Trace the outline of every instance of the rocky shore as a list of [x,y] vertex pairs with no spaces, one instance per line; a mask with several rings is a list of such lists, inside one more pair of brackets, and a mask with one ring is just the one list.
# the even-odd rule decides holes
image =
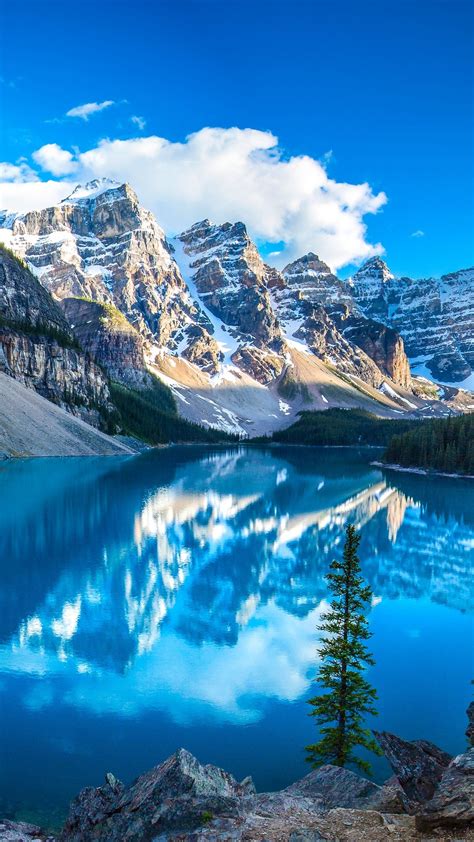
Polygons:
[[[258,794],[250,777],[238,782],[228,773],[212,765],[203,765],[187,751],[182,749],[126,787],[109,772],[102,787],[84,789],[71,804],[67,820],[59,834],[53,835],[33,825],[6,820],[0,821],[0,841],[5,842],[172,842],[348,842],[390,840],[474,840],[474,746],[455,758],[426,740],[406,741],[388,732],[374,733],[395,774],[380,786],[346,769],[328,765],[315,770],[282,791]],[[468,739],[473,742],[474,702],[469,709]]]

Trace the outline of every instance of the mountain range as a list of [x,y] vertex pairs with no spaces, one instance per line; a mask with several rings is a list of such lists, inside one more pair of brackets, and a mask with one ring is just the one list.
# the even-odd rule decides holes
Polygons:
[[214,224],[205,218],[174,238],[169,239],[129,185],[98,179],[76,189],[56,206],[21,214],[0,213],[0,288],[0,378],[10,377],[89,424],[109,432],[116,431],[114,388],[120,387],[128,395],[146,394],[160,383],[176,406],[176,415],[205,427],[243,436],[264,435],[291,423],[302,409],[364,408],[384,417],[430,417],[474,409],[474,399],[469,389],[474,387],[474,268],[457,271],[437,279],[396,278],[379,256],[369,260],[348,280],[340,280],[316,254],[308,253],[279,271],[264,262],[242,221]]

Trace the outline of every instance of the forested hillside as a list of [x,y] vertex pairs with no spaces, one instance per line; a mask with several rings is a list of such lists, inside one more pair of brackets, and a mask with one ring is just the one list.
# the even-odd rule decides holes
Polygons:
[[382,419],[367,411],[358,409],[348,410],[333,408],[321,412],[307,411],[302,412],[298,420],[288,428],[274,433],[271,440],[275,442],[308,445],[355,445],[359,444],[384,446],[388,444],[391,438],[396,434],[402,434],[420,425],[419,421],[412,420]]
[[474,414],[460,416],[426,422],[405,433],[394,436],[388,446],[384,457],[384,461],[407,467],[417,467],[450,473],[458,473],[474,475]]

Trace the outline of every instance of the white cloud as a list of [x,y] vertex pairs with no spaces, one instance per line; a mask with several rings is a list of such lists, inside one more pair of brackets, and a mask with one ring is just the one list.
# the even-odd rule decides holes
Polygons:
[[90,115],[101,111],[113,105],[115,101],[107,100],[100,103],[95,102],[83,104],[72,108],[66,112],[66,116],[71,117],[78,117],[88,121]]
[[32,154],[33,159],[40,167],[56,176],[66,175],[74,172],[78,165],[71,152],[63,149],[56,143],[51,143],[43,146]]
[[[61,182],[54,201],[67,195],[77,183],[102,175],[130,183],[146,207],[150,208],[169,235],[178,233],[206,216],[218,223],[244,220],[253,239],[275,245],[270,262],[281,266],[310,250],[315,251],[335,269],[383,252],[382,244],[369,244],[364,217],[377,212],[387,201],[385,193],[374,194],[368,183],[350,184],[329,179],[323,163],[309,156],[285,157],[278,147],[278,139],[270,133],[252,129],[203,128],[181,143],[154,136],[121,140],[103,140],[94,148],[76,155],[77,169],[74,182]],[[55,192],[50,181],[47,190],[42,183],[30,186],[31,207],[38,207]],[[2,198],[0,206],[23,211],[27,190],[18,191],[18,201],[11,189],[8,203]]]
[[425,232],[424,231],[419,229],[419,230],[414,231],[411,235],[411,237],[416,238],[421,238],[425,236]]
[[137,115],[133,115],[130,119],[132,123],[136,125],[140,131],[144,130],[146,126],[146,120],[142,117]]
[[59,181],[51,180],[44,182],[38,180],[26,182],[0,182],[0,208],[20,213],[24,213],[30,210],[36,210],[54,205],[70,193],[74,185],[64,183]]
[[39,178],[37,175],[23,159],[14,164],[7,162],[0,162],[0,187],[3,187],[2,182],[10,182],[19,183],[35,181]]

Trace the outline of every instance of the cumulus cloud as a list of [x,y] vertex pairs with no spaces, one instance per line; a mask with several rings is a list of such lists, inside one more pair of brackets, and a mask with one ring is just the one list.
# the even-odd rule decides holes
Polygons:
[[130,117],[130,119],[132,123],[136,125],[140,131],[144,130],[146,126],[146,121],[142,116],[134,115]]
[[411,237],[416,238],[421,238],[425,236],[425,232],[422,230],[418,229],[411,234]]
[[57,143],[51,143],[43,146],[32,154],[33,159],[40,167],[56,176],[62,176],[74,172],[78,165],[72,153],[63,149]]
[[[278,139],[271,133],[253,129],[204,128],[187,137],[185,142],[175,142],[156,136],[119,140],[104,139],[94,148],[75,155],[77,182],[61,182],[60,197],[67,195],[75,184],[95,177],[104,176],[131,183],[146,207],[150,208],[169,236],[179,232],[207,216],[217,223],[240,220],[245,222],[252,237],[265,245],[271,263],[281,266],[310,250],[317,252],[334,269],[384,252],[382,245],[368,243],[365,216],[377,212],[388,200],[383,192],[375,194],[368,183],[350,184],[329,178],[323,163],[306,155],[288,157],[278,148]],[[31,207],[36,207],[53,191],[37,185],[30,185]],[[3,198],[0,206],[8,206]]]
[[93,114],[101,111],[113,105],[115,101],[107,100],[100,103],[95,102],[83,104],[72,108],[66,112],[66,116],[71,117],[77,117],[88,121],[89,116]]
[[54,180],[40,181],[36,175],[31,178],[14,178],[7,180],[3,180],[3,167],[12,165],[0,164],[0,208],[20,213],[24,213],[30,210],[37,210],[54,205],[70,193],[75,184]]
[[29,182],[38,180],[38,176],[31,168],[26,161],[22,159],[16,163],[0,162],[0,187],[3,187],[2,182],[8,182],[18,183]]

